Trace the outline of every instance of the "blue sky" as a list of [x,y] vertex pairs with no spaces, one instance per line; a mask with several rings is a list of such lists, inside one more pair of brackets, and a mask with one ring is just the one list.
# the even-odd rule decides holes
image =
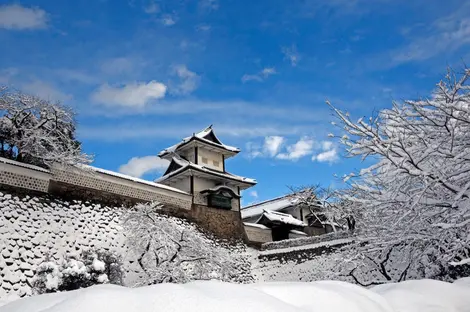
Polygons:
[[158,177],[166,164],[154,157],[160,150],[211,124],[225,143],[241,148],[243,152],[226,163],[227,171],[258,179],[258,185],[244,194],[244,204],[288,193],[288,186],[315,184],[342,186],[334,174],[340,176],[363,166],[359,161],[345,158],[340,146],[326,136],[332,129],[332,117],[325,100],[359,117],[390,105],[391,101],[427,96],[444,73],[447,65],[459,67],[470,60],[470,5],[468,1],[336,0],[299,1],[187,0],[157,1],[144,0],[114,1],[4,1],[0,6],[0,83],[73,106],[77,111],[78,135],[86,152],[95,154],[94,165],[151,179]]

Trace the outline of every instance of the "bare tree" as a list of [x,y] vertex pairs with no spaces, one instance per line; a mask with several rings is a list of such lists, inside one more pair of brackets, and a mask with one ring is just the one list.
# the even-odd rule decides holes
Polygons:
[[73,111],[68,107],[19,92],[9,92],[4,86],[0,91],[0,113],[4,116],[0,116],[0,156],[5,157],[32,164],[48,167],[54,162],[67,164],[86,163],[91,162],[91,157],[81,152],[81,144],[75,139],[75,123]]
[[362,118],[355,123],[349,115],[330,105],[339,121],[341,129],[347,133],[336,135],[345,146],[349,156],[376,161],[373,165],[345,177],[351,188],[341,193],[341,198],[350,202],[361,227],[361,235],[367,243],[362,246],[362,254],[379,250],[388,250],[394,246],[413,246],[414,250],[419,250],[420,260],[430,266],[462,266],[470,263],[470,194],[470,89],[468,83],[470,69],[465,69],[461,76],[449,69],[445,79],[439,82],[431,97],[415,101],[407,100],[402,103],[394,102],[392,108],[380,111],[377,115],[366,120]]
[[227,281],[243,282],[251,280],[250,265],[239,252],[239,247],[221,244],[201,232],[193,225],[184,220],[159,214],[161,206],[157,203],[151,204],[139,204],[124,216],[123,223],[128,235],[129,244],[138,258],[138,262],[142,269],[147,275],[144,279],[143,284],[151,284],[167,282],[179,283],[197,279],[217,279]]

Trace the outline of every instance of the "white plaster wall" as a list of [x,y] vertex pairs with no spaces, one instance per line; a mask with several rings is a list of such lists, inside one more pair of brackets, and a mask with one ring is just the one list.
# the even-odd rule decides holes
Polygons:
[[103,191],[148,201],[158,201],[164,204],[174,205],[186,209],[191,209],[192,199],[191,195],[154,186],[102,173],[89,170],[73,169],[57,165],[52,168],[53,177],[52,180],[56,181]]
[[248,225],[244,225],[245,233],[247,237],[250,242],[259,243],[271,242],[272,240],[272,236],[271,229],[267,228],[262,228]]
[[[223,157],[221,154],[211,151],[205,149],[199,146],[198,151],[198,165],[205,166],[209,168],[214,169],[219,171],[223,171]],[[208,162],[207,163],[203,163],[202,158],[207,158]],[[217,167],[214,163],[214,160],[215,161],[219,162],[218,163]]]
[[46,193],[48,190],[51,174],[45,170],[41,168],[35,169],[30,169],[35,167],[33,166],[25,167],[20,164],[14,164],[14,161],[8,161],[11,163],[6,163],[0,162],[0,184],[23,188]]
[[[208,205],[206,197],[198,193],[200,192],[207,189],[215,187],[218,184],[215,181],[203,178],[198,177],[194,177],[194,191],[195,195],[194,198],[194,202],[195,204],[204,205]],[[239,209],[239,199],[232,199],[232,209],[230,210],[236,211],[240,210]],[[238,195],[238,191],[236,187],[232,186],[227,186],[230,188]]]
[[175,181],[177,182],[166,183],[166,185],[176,188],[185,192],[190,193],[190,179],[189,177],[187,178],[182,179],[184,180]]

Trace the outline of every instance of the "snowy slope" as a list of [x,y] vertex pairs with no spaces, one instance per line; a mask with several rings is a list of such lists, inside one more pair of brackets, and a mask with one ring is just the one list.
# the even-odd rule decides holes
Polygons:
[[0,307],[0,312],[153,312],[161,311],[170,312],[202,311],[207,312],[233,312],[237,311],[250,312],[315,312],[319,311],[340,312],[469,312],[470,299],[467,288],[454,284],[425,280],[395,284],[370,290],[347,283],[330,281],[307,283],[274,283],[243,285],[211,281],[190,283],[182,285],[174,284],[162,284],[132,289],[111,285],[101,285],[75,291],[37,296],[15,301]]

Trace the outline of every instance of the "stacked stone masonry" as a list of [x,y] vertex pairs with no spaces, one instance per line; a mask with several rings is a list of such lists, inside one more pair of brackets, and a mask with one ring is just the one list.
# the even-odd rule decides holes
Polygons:
[[122,208],[111,208],[97,204],[85,203],[79,201],[67,202],[45,196],[39,197],[31,197],[27,195],[8,194],[0,192],[0,247],[0,299],[9,296],[23,296],[31,293],[31,286],[37,265],[45,260],[47,255],[57,261],[66,256],[79,255],[82,250],[94,248],[118,251],[124,257],[123,261],[126,279],[126,284],[130,285],[143,274],[140,267],[131,259],[135,259],[126,245],[119,219],[123,212]]
[[193,208],[191,212],[191,218],[199,224],[203,228],[215,234],[220,237],[229,239],[236,238],[243,238],[243,226],[241,220],[239,211],[227,210],[212,208],[205,206],[197,205],[193,205]]

